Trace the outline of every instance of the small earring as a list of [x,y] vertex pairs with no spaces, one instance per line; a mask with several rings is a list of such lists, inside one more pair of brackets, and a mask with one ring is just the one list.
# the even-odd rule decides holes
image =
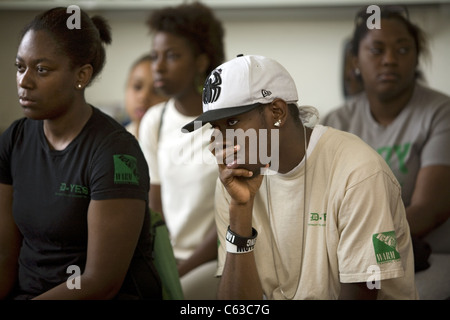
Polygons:
[[359,76],[360,75],[360,71],[359,68],[355,68],[354,71],[355,75]]
[[280,127],[281,124],[281,120],[277,120],[274,124],[275,127]]
[[81,83],[80,85],[79,83],[77,86],[78,89],[81,89],[82,87]]

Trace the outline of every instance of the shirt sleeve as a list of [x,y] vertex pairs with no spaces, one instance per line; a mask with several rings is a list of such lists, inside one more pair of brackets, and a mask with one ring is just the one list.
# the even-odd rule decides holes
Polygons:
[[148,166],[137,141],[131,134],[125,131],[116,131],[108,136],[102,144],[98,148],[93,159],[91,160],[90,177],[91,198],[94,200],[100,200],[118,198],[127,198],[148,200],[149,182]]
[[20,128],[21,124],[23,124],[23,120],[17,120],[4,132],[0,136],[0,183],[11,185],[13,182],[11,170],[11,161],[12,151],[14,143],[14,137],[17,133]]
[[339,212],[338,227],[340,238],[337,251],[338,257],[340,279],[341,283],[360,282],[366,282],[368,278],[368,270],[376,270],[380,280],[403,277],[411,246],[409,228],[407,224],[405,210],[401,198],[399,187],[387,173],[380,171],[379,172],[348,188]]
[[450,145],[450,100],[439,107],[436,113],[434,114],[429,134],[422,151],[421,156],[421,167],[424,167],[432,165],[450,165],[450,148],[447,147]]

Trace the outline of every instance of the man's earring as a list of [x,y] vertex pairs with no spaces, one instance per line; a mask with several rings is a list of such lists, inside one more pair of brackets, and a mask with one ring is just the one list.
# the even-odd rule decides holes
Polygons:
[[281,124],[281,120],[277,120],[274,124],[275,127],[280,127]]
[[82,85],[81,84],[77,84],[77,88],[80,89],[82,88]]
[[360,68],[355,68],[354,70],[354,74],[357,76],[359,76],[361,73],[359,69]]

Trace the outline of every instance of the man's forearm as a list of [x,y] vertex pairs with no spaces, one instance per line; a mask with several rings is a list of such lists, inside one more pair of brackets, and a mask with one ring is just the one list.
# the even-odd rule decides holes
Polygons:
[[[254,251],[244,253],[227,253],[226,260],[219,287],[219,291],[218,295],[219,299],[262,299],[263,293],[256,266]],[[252,215],[253,201],[246,204],[237,204],[232,201],[229,208],[230,218],[230,230],[243,237],[250,237],[252,234]]]
[[253,252],[240,254],[227,253],[225,265],[219,286],[218,297],[220,299],[233,300],[258,300],[263,298],[263,292],[257,270]]

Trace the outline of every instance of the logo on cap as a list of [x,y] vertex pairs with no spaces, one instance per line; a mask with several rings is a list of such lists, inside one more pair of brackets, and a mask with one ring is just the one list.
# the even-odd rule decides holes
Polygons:
[[221,92],[221,88],[220,85],[222,84],[222,80],[221,75],[222,69],[215,69],[211,74],[206,80],[205,83],[203,90],[203,103],[206,104],[216,102],[219,97]]

